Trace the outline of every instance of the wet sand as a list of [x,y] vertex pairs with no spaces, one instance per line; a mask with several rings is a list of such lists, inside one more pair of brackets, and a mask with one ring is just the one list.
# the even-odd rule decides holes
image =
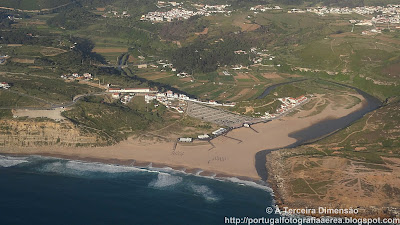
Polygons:
[[310,126],[326,119],[343,117],[362,108],[365,100],[360,94],[359,98],[364,100],[350,109],[339,108],[334,110],[329,106],[319,114],[305,118],[291,117],[286,117],[266,123],[257,124],[252,126],[257,132],[248,128],[241,128],[233,130],[225,136],[221,136],[212,140],[211,143],[196,141],[191,144],[178,144],[174,151],[174,141],[156,142],[152,140],[148,140],[136,138],[131,138],[116,145],[104,147],[82,147],[74,148],[56,147],[18,148],[0,148],[0,153],[39,155],[53,156],[57,157],[109,163],[130,165],[143,167],[148,166],[151,162],[153,167],[170,167],[174,169],[181,170],[191,173],[199,173],[202,169],[204,175],[245,177],[255,180],[261,179],[255,167],[255,157],[256,153],[266,149],[273,149],[285,147],[297,142],[295,138],[290,137],[291,133],[302,130]]

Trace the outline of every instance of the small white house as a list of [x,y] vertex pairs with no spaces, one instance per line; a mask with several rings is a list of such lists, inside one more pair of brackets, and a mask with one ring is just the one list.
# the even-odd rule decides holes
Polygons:
[[180,142],[184,142],[189,143],[193,141],[193,139],[191,138],[179,138],[178,141]]

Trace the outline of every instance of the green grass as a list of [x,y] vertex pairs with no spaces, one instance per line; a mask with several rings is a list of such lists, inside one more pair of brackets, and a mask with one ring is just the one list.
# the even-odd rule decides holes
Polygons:
[[[0,90],[0,107],[39,107],[48,105],[35,99],[28,97],[19,95],[8,91],[2,90]],[[8,110],[4,110],[6,111],[2,111],[2,115],[4,116],[8,115]]]
[[[13,84],[11,90],[21,93],[36,97],[47,100],[54,103],[69,102],[77,95],[91,92],[95,92],[100,91],[100,89],[85,85],[74,82],[67,83],[60,78],[57,79],[44,77],[40,77],[32,75],[16,75],[0,75],[0,79],[4,80],[9,83]],[[15,105],[15,101],[10,101],[13,105]]]
[[0,111],[0,119],[8,119],[12,118],[13,114],[12,114],[11,110],[7,109],[3,109],[1,110]]
[[71,2],[71,0],[59,0],[55,1],[51,0],[2,0],[0,4],[0,6],[7,7],[15,8],[25,10],[36,10],[50,8],[56,7],[67,3]]
[[152,109],[141,107],[134,107],[138,104],[134,103],[128,107],[115,103],[114,104],[102,103],[102,98],[90,98],[86,98],[78,103],[72,110],[66,111],[62,114],[84,130],[97,133],[112,144],[127,138],[130,135],[136,132],[146,130],[152,122],[162,122],[162,116],[165,111],[165,107],[161,106],[156,109]]
[[295,194],[315,194],[314,192],[308,185],[304,179],[299,178],[292,181],[291,182],[292,189]]

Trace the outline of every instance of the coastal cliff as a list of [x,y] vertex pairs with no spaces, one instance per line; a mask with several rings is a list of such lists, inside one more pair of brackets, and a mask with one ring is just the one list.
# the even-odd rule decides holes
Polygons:
[[40,121],[31,119],[32,120],[0,120],[0,147],[29,147],[52,146],[68,146],[72,147],[79,146],[87,146],[104,144],[102,139],[93,134],[85,133],[69,121],[56,122],[52,120],[44,120]]

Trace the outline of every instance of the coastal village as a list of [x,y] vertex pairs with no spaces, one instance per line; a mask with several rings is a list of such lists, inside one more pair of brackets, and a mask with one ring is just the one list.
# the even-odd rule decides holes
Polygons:
[[[203,119],[203,120],[220,124],[221,120],[226,121],[222,123],[227,127],[221,128],[209,134],[198,135],[197,139],[202,140],[209,140],[224,134],[230,130],[235,128],[244,127],[250,128],[251,124],[262,122],[278,118],[299,106],[305,103],[310,99],[305,96],[301,96],[297,98],[288,97],[276,99],[283,104],[272,114],[266,112],[265,115],[258,118],[245,117],[240,115],[233,114],[217,107],[233,107],[237,104],[235,102],[229,103],[219,103],[213,100],[205,101],[190,97],[181,93],[174,93],[173,91],[169,90],[165,92],[160,92],[147,88],[108,88],[108,93],[111,93],[113,99],[118,99],[123,104],[129,103],[135,95],[144,96],[144,99],[147,104],[154,104],[155,108],[161,104],[167,108],[175,110],[179,113],[184,113],[189,110],[188,114]],[[182,137],[177,140],[180,142],[192,142],[194,138],[188,137]],[[209,114],[211,118],[207,119],[205,117]]]
[[71,73],[73,74],[61,75],[61,77],[62,79],[67,80],[93,80],[93,78],[92,74],[88,73],[79,74],[77,73]]

